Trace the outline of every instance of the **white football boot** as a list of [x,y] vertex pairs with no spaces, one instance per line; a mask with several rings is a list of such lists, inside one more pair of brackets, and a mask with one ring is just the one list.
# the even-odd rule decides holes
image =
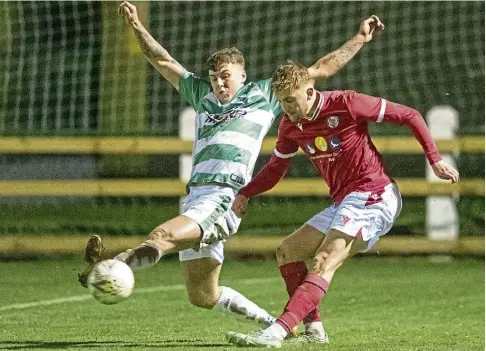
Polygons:
[[261,331],[253,333],[247,334],[238,333],[229,331],[226,336],[227,341],[235,345],[248,347],[269,348],[281,348],[281,341],[277,338],[269,336],[263,335]]

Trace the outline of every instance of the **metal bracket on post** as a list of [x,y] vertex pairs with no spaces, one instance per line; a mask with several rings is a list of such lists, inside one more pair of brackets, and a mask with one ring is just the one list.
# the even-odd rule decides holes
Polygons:
[[[428,238],[432,240],[457,240],[459,235],[459,218],[456,205],[460,195],[457,193],[452,196],[429,196],[426,200],[426,230]],[[429,129],[434,139],[455,139],[458,126],[458,113],[452,106],[436,106],[428,111],[426,118]],[[426,179],[430,182],[447,182],[436,177],[431,167],[427,161],[426,172]],[[456,158],[460,155],[457,151],[451,155],[451,154],[442,155],[444,161],[457,168],[456,163]]]
[[[181,140],[186,141],[195,141],[195,122],[196,114],[195,110],[191,107],[185,107],[179,115],[179,136]],[[185,182],[189,181],[191,175],[192,165],[192,155],[184,154],[179,154],[179,179]],[[185,196],[180,198],[180,208],[182,211],[182,202],[185,198]]]

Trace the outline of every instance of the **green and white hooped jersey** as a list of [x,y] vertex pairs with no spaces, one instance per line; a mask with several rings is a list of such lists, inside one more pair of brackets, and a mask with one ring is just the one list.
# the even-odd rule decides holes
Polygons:
[[196,133],[192,156],[193,162],[191,177],[187,186],[210,184],[216,184],[227,185],[238,190],[250,181],[254,166],[260,151],[263,139],[276,117],[280,114],[281,110],[279,103],[272,91],[270,79],[244,85],[228,104],[221,104],[212,91],[210,83],[196,76],[192,73],[186,71],[181,75],[179,92],[183,97],[196,111]]

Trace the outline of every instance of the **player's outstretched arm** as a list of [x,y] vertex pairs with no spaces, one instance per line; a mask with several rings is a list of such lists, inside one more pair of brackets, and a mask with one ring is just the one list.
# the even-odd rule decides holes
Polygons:
[[373,37],[373,33],[384,30],[385,26],[384,25],[377,16],[373,15],[362,22],[358,33],[340,48],[321,58],[312,66],[308,69],[310,78],[313,79],[327,78],[333,75],[337,72],[348,62],[353,58],[366,42],[369,42]]
[[428,128],[420,112],[410,107],[389,101],[378,97],[374,97],[354,92],[350,92],[346,97],[348,107],[351,114],[358,122],[366,122],[389,123],[398,125],[407,126],[421,145],[428,160],[436,176],[442,179],[449,180],[455,183],[459,181],[459,174],[457,170],[443,160]]
[[139,43],[141,50],[147,59],[162,75],[168,81],[179,91],[180,76],[185,69],[157,42],[145,28],[139,20],[137,10],[135,6],[129,2],[125,1],[120,6],[118,10],[120,14],[124,15],[126,22],[132,29]]

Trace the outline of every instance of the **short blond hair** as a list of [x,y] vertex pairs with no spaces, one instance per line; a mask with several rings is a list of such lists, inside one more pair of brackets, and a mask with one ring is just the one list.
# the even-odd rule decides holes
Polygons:
[[235,47],[226,48],[216,52],[211,55],[208,59],[206,64],[208,69],[213,71],[217,71],[222,65],[231,63],[235,64],[239,64],[245,67],[245,60],[242,53]]
[[291,60],[287,60],[286,64],[281,64],[273,74],[271,86],[275,92],[290,92],[299,89],[303,85],[308,83],[310,79],[307,67],[299,63],[295,63]]

